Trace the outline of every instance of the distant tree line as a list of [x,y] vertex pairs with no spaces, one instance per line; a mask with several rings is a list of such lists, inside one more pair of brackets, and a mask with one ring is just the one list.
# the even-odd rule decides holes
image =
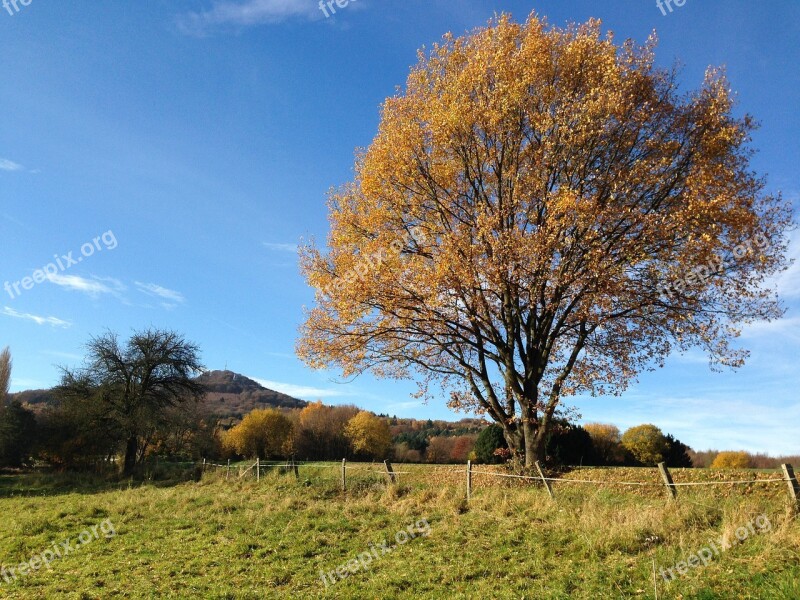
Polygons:
[[[90,339],[83,367],[63,370],[60,383],[53,391],[54,403],[36,405],[35,409],[8,398],[13,358],[8,348],[0,352],[0,467],[19,468],[39,462],[63,469],[113,468],[129,476],[154,456],[177,460],[245,458],[319,460],[393,460],[399,462],[464,463],[467,459],[479,463],[503,463],[513,459],[501,427],[470,418],[456,422],[408,419],[377,415],[353,406],[328,406],[316,401],[302,408],[255,409],[238,422],[225,422],[210,414],[200,400],[206,392],[195,376],[202,371],[198,347],[173,331],[148,330],[136,333],[124,343],[112,332]],[[649,423],[622,432],[613,424],[591,423],[581,426],[559,419],[547,437],[546,458],[549,465],[650,466],[665,461],[669,467],[774,468],[782,462],[800,462],[797,457],[776,458],[744,452],[697,452]]]

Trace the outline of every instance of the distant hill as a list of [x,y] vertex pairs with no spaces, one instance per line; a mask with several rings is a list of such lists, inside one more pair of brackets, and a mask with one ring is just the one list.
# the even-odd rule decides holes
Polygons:
[[[223,418],[240,418],[255,409],[272,408],[304,408],[307,402],[267,388],[244,376],[231,371],[208,371],[195,379],[204,385],[207,391],[201,403],[210,413]],[[17,400],[29,406],[35,411],[41,410],[53,402],[52,390],[29,390],[9,395],[12,400]]]
[[240,418],[254,409],[271,408],[302,408],[306,406],[307,402],[267,388],[252,380],[242,375],[227,371],[209,371],[198,377],[197,381],[203,384],[207,390],[204,403],[210,412],[221,417],[233,417]]

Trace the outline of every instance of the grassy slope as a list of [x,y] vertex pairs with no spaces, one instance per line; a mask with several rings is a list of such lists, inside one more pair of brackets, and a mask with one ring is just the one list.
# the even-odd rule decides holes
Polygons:
[[[726,494],[718,488],[683,488],[680,502],[670,505],[658,488],[601,489],[556,483],[557,503],[550,502],[542,488],[520,486],[478,475],[472,503],[465,505],[461,473],[426,475],[430,468],[402,466],[401,485],[387,488],[378,475],[354,472],[346,498],[337,490],[336,469],[301,469],[302,482],[275,473],[256,481],[227,482],[217,477],[159,487],[93,486],[74,493],[51,477],[0,477],[0,565],[17,563],[110,517],[118,534],[110,539],[99,539],[11,585],[0,584],[0,598],[442,598],[653,598],[653,565],[668,567],[761,514],[769,516],[773,531],[755,535],[672,584],[659,581],[659,598],[800,598],[800,519],[791,519],[783,486],[756,486],[747,493]],[[394,546],[395,533],[423,519],[430,523],[430,535],[417,537],[326,589],[319,570],[331,571],[384,539]],[[580,478],[651,478],[652,472],[582,470]]]

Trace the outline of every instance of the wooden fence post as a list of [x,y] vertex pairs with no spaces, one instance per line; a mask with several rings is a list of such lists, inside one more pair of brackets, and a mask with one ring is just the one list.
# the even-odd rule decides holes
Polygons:
[[537,462],[536,460],[535,465],[544,485],[546,488],[549,495],[551,499],[555,499],[553,491],[549,480],[545,476],[538,460]]
[[342,491],[346,493],[346,459],[344,458],[342,459],[341,474],[341,481]]
[[257,457],[256,464],[256,477],[257,481],[260,481],[260,457]]
[[670,495],[671,500],[677,499],[677,489],[675,486],[674,482],[665,462],[660,462],[658,466],[660,473]]
[[295,461],[294,456],[292,456],[292,465],[296,479],[297,480],[299,481],[299,469],[297,464]]
[[466,499],[468,503],[471,498],[472,483],[472,479],[471,460],[468,460],[467,465],[467,470],[466,493]]
[[384,461],[384,462],[386,469],[387,474],[391,483],[393,484],[396,483],[396,476],[393,470],[393,468],[391,464],[388,460],[388,459]]
[[783,464],[782,469],[789,488],[789,494],[794,504],[795,510],[800,511],[800,487],[791,464]]
[[230,473],[230,469],[231,465],[230,466],[231,461],[229,458],[227,462],[226,477],[226,481],[229,480]]

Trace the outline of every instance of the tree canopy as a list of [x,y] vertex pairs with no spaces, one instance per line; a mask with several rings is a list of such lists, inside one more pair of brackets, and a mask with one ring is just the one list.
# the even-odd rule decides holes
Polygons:
[[529,464],[544,456],[546,437],[564,396],[621,394],[641,370],[660,366],[670,353],[697,345],[707,352],[713,365],[740,366],[747,353],[731,343],[742,324],[783,314],[775,295],[761,285],[785,266],[785,232],[792,219],[789,203],[764,193],[764,181],[750,170],[752,118],[734,116],[732,91],[722,71],[710,68],[699,90],[679,91],[677,72],[655,66],[655,38],[641,45],[603,35],[599,20],[558,28],[533,15],[521,25],[504,15],[466,37],[449,36],[420,57],[403,90],[385,101],[376,138],[356,159],[354,181],[331,193],[328,250],[310,245],[303,250],[302,271],[317,293],[298,342],[298,354],[312,367],[338,367],[347,377],[368,371],[384,377],[417,378],[422,396],[448,390],[450,407],[484,413],[502,426],[509,446]]
[[224,437],[224,446],[235,453],[248,458],[256,458],[269,459],[284,458],[291,453],[291,446],[293,426],[289,418],[276,409],[257,409],[245,416],[242,422],[227,432]]
[[387,459],[392,440],[389,426],[386,420],[366,411],[359,411],[348,423],[345,429],[345,435],[349,439],[352,449],[356,456],[364,457],[372,459]]
[[660,429],[656,426],[651,424],[644,424],[628,429],[622,436],[621,441],[625,449],[629,451],[636,461],[643,465],[651,466],[663,461],[666,454],[669,449],[669,445],[667,440]]
[[5,403],[9,391],[12,369],[12,360],[10,350],[7,346],[0,354],[0,406]]

